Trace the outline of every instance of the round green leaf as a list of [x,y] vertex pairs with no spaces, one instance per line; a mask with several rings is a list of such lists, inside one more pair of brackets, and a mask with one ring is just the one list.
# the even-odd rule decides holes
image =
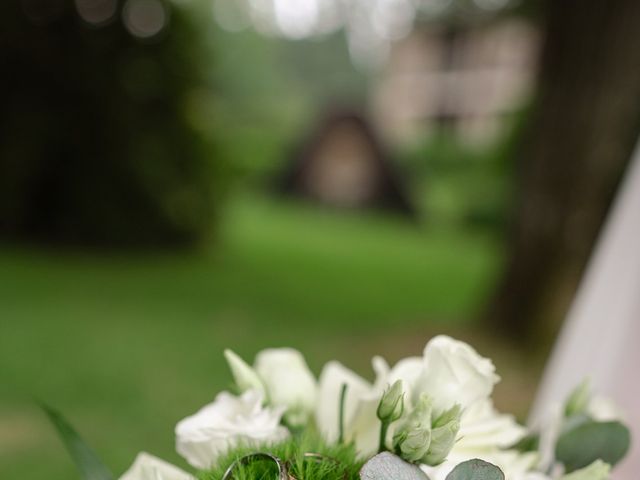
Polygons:
[[459,464],[447,475],[446,480],[505,480],[505,477],[500,468],[492,464],[479,459],[473,459]]
[[556,445],[556,458],[564,464],[567,472],[573,471],[587,466],[599,459],[613,466],[625,456],[630,446],[630,431],[619,422],[598,422],[589,420],[567,430],[560,436]]

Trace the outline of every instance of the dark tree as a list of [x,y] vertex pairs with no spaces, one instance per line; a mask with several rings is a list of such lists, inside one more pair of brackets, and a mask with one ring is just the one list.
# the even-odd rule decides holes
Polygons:
[[486,320],[496,331],[521,340],[546,340],[556,331],[569,306],[588,258],[640,131],[640,3],[636,0],[547,0],[545,6],[546,39],[542,54],[536,103],[518,155],[518,199],[508,251],[505,273]]
[[[199,240],[212,226],[221,170],[220,160],[215,158],[204,127],[198,124],[199,112],[206,109],[210,88],[205,69],[211,60],[205,53],[203,39],[191,15],[162,0],[125,1],[9,0],[0,4],[0,226],[0,239],[99,245],[185,245]],[[88,20],[99,18],[112,4],[117,9],[104,24],[91,24]]]

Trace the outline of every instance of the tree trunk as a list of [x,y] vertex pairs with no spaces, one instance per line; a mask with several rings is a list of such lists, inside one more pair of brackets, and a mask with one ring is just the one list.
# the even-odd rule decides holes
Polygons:
[[546,38],[540,65],[537,102],[521,145],[518,167],[518,198],[509,240],[505,271],[487,315],[488,324],[502,334],[524,341],[548,340],[556,331],[570,303],[601,225],[639,133],[640,119],[640,0],[547,0],[546,5]]

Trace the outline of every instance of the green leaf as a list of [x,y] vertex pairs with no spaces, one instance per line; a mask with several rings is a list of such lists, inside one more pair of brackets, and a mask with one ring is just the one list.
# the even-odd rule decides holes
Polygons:
[[81,475],[81,480],[113,480],[113,475],[97,456],[93,450],[88,446],[73,428],[58,412],[45,405],[40,405],[56,429],[64,443]]
[[586,412],[591,396],[591,389],[589,380],[585,378],[571,393],[565,404],[564,412],[566,417],[570,417],[577,414],[583,414]]
[[492,464],[479,459],[473,459],[459,464],[447,475],[446,480],[505,480],[505,477],[500,468]]
[[612,466],[619,462],[626,454],[630,445],[630,432],[624,425],[617,421],[607,422],[598,422],[590,420],[578,424],[574,427],[566,430],[560,436],[556,445],[556,458],[564,464],[567,472],[571,472],[589,465],[599,459]]
[[429,480],[429,477],[417,466],[403,460],[399,457],[389,452],[383,452],[374,456],[364,465],[360,471],[360,476],[361,480]]
[[533,432],[523,437],[517,442],[509,447],[507,448],[510,450],[516,450],[523,453],[536,451],[539,449],[540,439],[540,434]]

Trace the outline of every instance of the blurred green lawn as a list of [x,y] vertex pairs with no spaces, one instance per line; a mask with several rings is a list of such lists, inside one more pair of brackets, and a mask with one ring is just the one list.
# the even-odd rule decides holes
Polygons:
[[495,275],[500,259],[498,245],[491,237],[451,230],[435,230],[398,219],[337,214],[255,197],[239,197],[226,209],[216,245],[198,254],[149,253],[107,255],[13,248],[0,249],[0,479],[40,479],[57,480],[77,478],[63,448],[31,400],[40,399],[63,411],[119,475],[141,448],[182,464],[173,451],[173,427],[176,421],[203,405],[231,381],[221,351],[229,346],[250,359],[259,348],[288,345],[303,349],[316,373],[327,359],[337,358],[366,374],[371,354],[380,353],[392,360],[419,352],[429,334],[438,329],[465,325],[482,301]]

